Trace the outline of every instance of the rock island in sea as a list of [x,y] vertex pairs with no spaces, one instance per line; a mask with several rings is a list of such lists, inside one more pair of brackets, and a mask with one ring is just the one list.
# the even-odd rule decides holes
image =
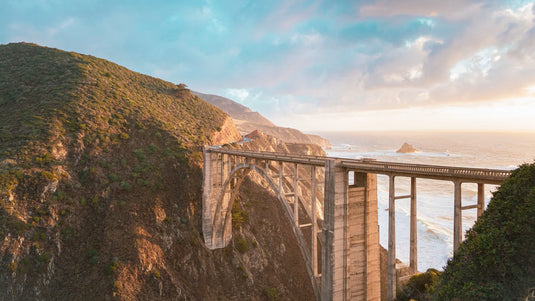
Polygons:
[[395,152],[400,153],[412,153],[417,151],[418,150],[411,145],[406,142]]

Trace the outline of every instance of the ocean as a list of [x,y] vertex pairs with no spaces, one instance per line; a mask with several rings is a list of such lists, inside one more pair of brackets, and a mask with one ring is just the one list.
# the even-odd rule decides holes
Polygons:
[[[511,170],[524,163],[535,163],[535,133],[458,133],[436,132],[326,132],[318,134],[330,140],[332,146],[326,150],[328,156],[346,158],[374,158],[380,161],[384,161],[470,167],[505,169]],[[429,268],[442,270],[453,253],[453,183],[444,181],[417,179],[418,241],[418,270],[425,271]],[[396,203],[396,255],[402,262],[409,264],[409,218],[410,206],[409,199],[398,199]],[[388,246],[388,177],[378,175],[378,198],[380,241],[382,246]],[[477,204],[477,184],[462,184],[462,206]],[[396,196],[409,194],[410,178],[396,177]],[[463,210],[463,230],[468,230],[476,222],[476,209]],[[405,141],[415,147],[419,151],[408,154],[395,153]],[[487,205],[493,192],[498,188],[494,185],[485,185],[485,198]]]

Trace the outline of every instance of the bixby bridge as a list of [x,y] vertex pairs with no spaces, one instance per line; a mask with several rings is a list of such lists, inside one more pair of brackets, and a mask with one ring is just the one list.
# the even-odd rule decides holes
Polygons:
[[[450,181],[454,183],[453,239],[455,251],[462,241],[462,211],[476,208],[478,217],[484,210],[484,184],[501,184],[511,173],[507,170],[500,170],[383,162],[367,159],[360,160],[263,152],[255,152],[213,147],[206,147],[203,151],[204,155],[203,182],[203,230],[206,246],[211,249],[224,248],[232,238],[232,223],[231,208],[240,186],[248,174],[255,171],[276,194],[290,222],[307,268],[317,300],[381,300],[379,232],[377,210],[377,174],[387,175],[389,179],[388,273],[387,300],[394,300],[396,296],[395,204],[397,199],[410,198],[410,256],[409,273],[417,273],[417,210],[416,178]],[[478,183],[477,204],[462,206],[461,187],[462,183]],[[410,177],[410,193],[406,195],[395,195],[395,177]]]

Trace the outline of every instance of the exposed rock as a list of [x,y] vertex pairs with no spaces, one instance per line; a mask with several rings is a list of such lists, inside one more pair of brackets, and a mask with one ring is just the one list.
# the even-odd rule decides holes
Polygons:
[[308,143],[317,144],[323,147],[328,147],[331,143],[326,139],[317,135],[311,135],[305,134],[296,129],[277,126],[257,112],[253,112],[250,108],[246,107],[227,98],[215,95],[204,94],[199,92],[192,91],[192,93],[196,95],[219,108],[231,116],[239,132],[244,135],[255,130],[259,130],[266,134],[277,138],[287,143]]
[[220,131],[217,132],[212,136],[211,141],[213,145],[219,145],[232,142],[240,141],[241,137],[238,132],[234,123],[231,117],[230,116],[225,119],[224,123],[221,127]]
[[417,151],[418,150],[411,145],[406,142],[395,152],[400,153],[412,153]]

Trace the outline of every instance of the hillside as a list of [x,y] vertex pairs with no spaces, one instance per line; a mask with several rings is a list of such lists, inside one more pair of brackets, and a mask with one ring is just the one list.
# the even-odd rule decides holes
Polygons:
[[274,199],[273,195],[249,180],[243,187],[236,205],[240,223],[234,229],[236,236],[227,248],[211,251],[204,247],[201,229],[201,145],[224,144],[241,138],[229,116],[191,93],[183,84],[177,85],[134,72],[110,62],[90,56],[22,43],[0,45],[0,281],[0,300],[263,300],[277,298],[288,300],[310,300],[314,295],[291,230],[280,206],[268,206]]
[[532,300],[535,285],[535,164],[524,164],[514,171],[493,195],[487,209],[473,227],[466,234],[466,240],[462,243],[452,259],[448,263],[433,292],[433,300]]
[[238,129],[243,136],[255,130],[258,130],[266,134],[274,137],[288,143],[301,143],[316,144],[325,147],[329,146],[330,144],[328,140],[317,135],[311,135],[305,134],[296,129],[277,126],[257,112],[254,112],[250,109],[227,98],[215,95],[211,95],[193,91],[194,94],[219,108],[224,111],[232,117]]

